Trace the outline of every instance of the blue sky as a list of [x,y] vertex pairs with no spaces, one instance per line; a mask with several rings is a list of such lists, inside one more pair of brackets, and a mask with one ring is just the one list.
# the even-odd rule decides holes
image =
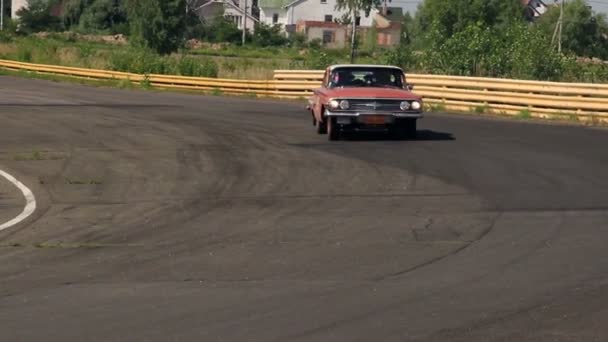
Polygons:
[[[413,14],[416,10],[418,4],[422,2],[422,0],[392,0],[392,5],[403,6],[405,11],[409,11]],[[588,2],[596,12],[602,12],[608,14],[608,0],[588,0]],[[552,2],[552,0],[547,0],[548,3]],[[447,1],[452,1],[450,0],[444,0]]]

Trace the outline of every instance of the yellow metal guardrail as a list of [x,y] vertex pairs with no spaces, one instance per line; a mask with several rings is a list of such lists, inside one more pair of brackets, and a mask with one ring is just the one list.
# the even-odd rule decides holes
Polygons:
[[[575,118],[583,121],[608,122],[608,84],[564,83],[437,75],[407,74],[408,82],[415,86],[414,92],[422,96],[426,105],[439,109],[472,112],[482,112],[512,115],[527,115],[549,118],[557,116]],[[257,81],[164,75],[152,74],[148,75],[111,71],[26,63],[0,59],[0,68],[102,80],[124,80],[137,83],[145,81],[154,87],[206,91],[217,91],[222,93],[240,95],[254,94],[261,97],[286,98],[305,98],[311,95],[313,90],[319,87],[323,74],[323,70],[276,70],[273,79]]]
[[[574,118],[586,121],[608,122],[608,84],[566,83],[471,77],[436,75],[407,74],[408,82],[415,86],[414,92],[422,96],[426,104],[440,109],[473,112],[482,112],[512,115],[528,115],[547,118],[558,117],[565,117]],[[310,91],[320,85],[324,71],[320,70],[276,70],[274,74],[274,80],[279,81],[302,82],[302,88]]]

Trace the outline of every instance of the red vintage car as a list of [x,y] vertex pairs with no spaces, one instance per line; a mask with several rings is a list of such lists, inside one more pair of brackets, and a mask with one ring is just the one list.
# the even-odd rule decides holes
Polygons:
[[406,82],[406,78],[402,69],[394,66],[374,65],[352,65],[332,65],[326,69],[321,87],[315,90],[309,101],[307,108],[311,113],[314,125],[319,134],[327,134],[330,140],[338,140],[346,132],[377,131],[389,133],[398,138],[414,138],[417,130],[417,120],[423,118],[423,105],[422,98],[412,93],[413,87]]

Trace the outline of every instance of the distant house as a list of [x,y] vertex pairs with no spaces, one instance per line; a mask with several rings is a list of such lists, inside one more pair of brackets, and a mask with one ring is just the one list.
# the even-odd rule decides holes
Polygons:
[[[349,23],[352,17],[347,10],[336,10],[336,0],[260,0],[260,22],[270,25],[280,25],[288,35],[296,32],[304,34],[308,41],[319,39],[327,48],[341,48],[348,44],[352,27]],[[399,7],[387,7],[388,0],[383,7],[372,9],[368,16],[361,10],[356,18],[357,30],[364,35],[370,34],[373,26],[377,35],[377,45],[394,45],[400,41],[401,29],[401,21],[403,17],[403,10]]]
[[314,21],[300,20],[296,25],[296,32],[303,33],[306,37],[308,41],[320,40],[325,47],[330,48],[341,48],[347,45],[349,34],[349,27],[335,22],[326,21]]
[[257,8],[257,0],[247,0],[247,4],[245,4],[245,0],[193,0],[195,1],[190,1],[189,6],[204,22],[209,22],[218,16],[224,14],[222,15],[235,23],[239,29],[243,29],[243,21],[245,19],[246,29],[252,31],[255,25],[258,21],[254,14],[255,11],[253,10]]
[[402,8],[396,7],[384,7],[376,10],[374,18],[375,28],[377,35],[377,44],[380,46],[391,46],[400,43],[402,30],[401,23],[404,15]]
[[[10,16],[11,18],[15,18],[17,17],[16,13],[22,8],[27,7],[27,0],[11,0],[10,5]],[[5,8],[5,12],[6,14],[9,10]],[[5,1],[5,5],[7,2],[9,1]]]
[[[4,2],[5,6],[4,11],[6,17],[10,17],[14,19],[18,17],[17,12],[22,9],[28,7],[28,0],[5,0]],[[56,2],[52,5],[50,14],[54,16],[58,17],[62,16],[63,4],[64,0]]]
[[[296,27],[299,22],[334,22],[338,21],[350,13],[346,10],[336,10],[336,0],[259,0],[260,14],[260,22],[270,25],[280,25],[286,32],[291,33],[295,31]],[[360,11],[357,17],[358,24],[362,26],[371,26],[371,15],[366,17],[364,11]]]

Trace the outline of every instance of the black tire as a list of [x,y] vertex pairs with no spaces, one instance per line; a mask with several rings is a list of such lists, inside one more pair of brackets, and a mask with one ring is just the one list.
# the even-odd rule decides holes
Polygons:
[[341,135],[336,123],[335,118],[328,118],[327,122],[327,126],[328,140],[333,141],[341,140],[340,139]]
[[415,119],[409,119],[404,122],[404,127],[403,125],[404,132],[403,132],[406,138],[411,139],[415,139],[417,136],[417,120]]
[[328,123],[315,120],[316,130],[317,133],[320,134],[327,134],[327,124]]

